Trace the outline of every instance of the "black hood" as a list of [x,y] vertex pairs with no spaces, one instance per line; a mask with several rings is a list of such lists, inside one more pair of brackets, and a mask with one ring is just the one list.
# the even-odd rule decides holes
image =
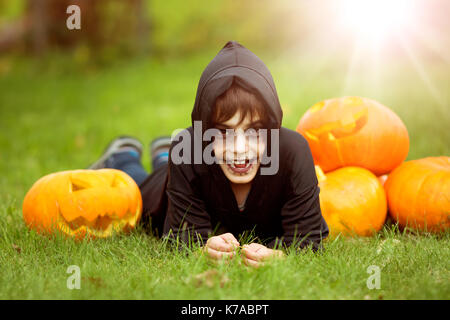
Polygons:
[[199,82],[194,107],[191,115],[193,127],[195,121],[202,121],[202,127],[203,131],[212,126],[210,120],[216,98],[223,94],[234,82],[246,90],[252,92],[264,101],[265,105],[269,110],[270,122],[269,129],[280,129],[282,121],[282,111],[273,79],[266,65],[252,52],[237,42],[233,41],[229,41],[208,65],[203,72]]

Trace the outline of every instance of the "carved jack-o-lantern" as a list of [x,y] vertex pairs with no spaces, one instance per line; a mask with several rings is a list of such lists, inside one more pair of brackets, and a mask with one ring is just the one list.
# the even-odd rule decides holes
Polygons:
[[135,227],[142,214],[142,200],[140,191],[134,180],[125,173],[114,169],[103,169],[99,170],[79,170],[58,172],[45,176],[38,180],[26,194],[23,205],[23,218],[28,226],[40,232],[42,231],[53,232],[59,230],[68,235],[77,238],[81,238],[85,236],[96,238],[108,237],[114,232],[126,231]]
[[359,166],[369,170],[378,176],[389,172],[399,165],[406,159],[409,149],[409,139],[407,129],[399,117],[392,111],[376,101],[359,97],[343,97],[320,102],[313,106],[302,116],[296,130],[303,135],[308,141],[315,163],[321,167],[324,172],[328,172],[344,166]]
[[318,178],[320,190],[320,205],[323,217],[327,223],[330,230],[330,234],[334,236],[338,234],[368,236],[381,229],[385,221],[387,214],[387,202],[384,190],[380,182],[374,174],[364,168],[356,167],[347,167],[341,168],[326,174],[323,173],[319,166],[316,166],[316,173]]

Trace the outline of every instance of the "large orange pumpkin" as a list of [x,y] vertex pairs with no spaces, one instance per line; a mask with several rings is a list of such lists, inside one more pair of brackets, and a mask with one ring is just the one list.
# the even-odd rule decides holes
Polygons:
[[391,172],[385,184],[385,188],[388,201],[390,215],[402,226],[408,226],[417,230],[439,231],[444,230],[450,227],[450,157],[443,156],[439,157],[429,157],[405,162],[397,168]]
[[346,166],[356,166],[366,168],[378,176],[389,172],[399,165],[406,159],[409,149],[409,137],[406,127],[398,116],[388,108],[374,100],[358,97],[345,97],[321,101],[313,106],[302,116],[296,130],[303,135],[309,143],[315,163],[321,167],[325,173]]
[[81,238],[85,236],[101,238],[108,237],[114,232],[126,231],[135,227],[142,214],[142,200],[140,190],[132,178],[122,171],[111,169],[103,169],[99,170],[79,170],[58,172],[45,176],[38,180],[26,194],[23,204],[23,218],[28,226],[40,232],[44,231],[51,232],[59,230],[68,235],[77,238]]
[[335,236],[340,233],[347,235],[352,235],[369,236],[381,229],[385,221],[387,214],[387,203],[384,190],[380,182],[374,174],[364,168],[356,167],[344,167],[331,172],[325,175],[318,165],[316,167],[316,173],[319,181],[320,193],[320,205],[323,216],[328,225],[331,235]]

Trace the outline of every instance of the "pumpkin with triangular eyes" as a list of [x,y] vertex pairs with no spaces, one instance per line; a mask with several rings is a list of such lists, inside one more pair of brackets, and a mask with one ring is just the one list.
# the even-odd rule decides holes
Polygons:
[[52,233],[58,230],[65,234],[79,239],[86,236],[90,238],[105,238],[117,232],[129,231],[134,228],[141,218],[142,210],[142,198],[139,188],[132,178],[122,171],[114,169],[86,170],[63,171],[47,175],[36,181],[26,195],[23,204],[23,217],[27,226],[40,232],[48,232]]
[[401,119],[391,110],[377,101],[362,97],[350,96],[325,100],[315,104],[302,116],[296,129],[308,142],[316,165],[320,166],[325,173],[347,166],[356,166],[366,168],[378,176],[388,173],[398,166],[406,159],[409,149],[409,137],[407,129]]

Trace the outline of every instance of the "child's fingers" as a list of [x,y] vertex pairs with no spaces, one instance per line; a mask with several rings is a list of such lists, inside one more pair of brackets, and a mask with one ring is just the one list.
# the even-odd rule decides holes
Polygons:
[[207,242],[207,247],[211,248],[215,250],[225,252],[229,252],[233,251],[234,248],[232,244],[226,243],[222,238],[218,237],[211,237]]
[[226,233],[219,236],[225,241],[225,242],[233,245],[237,247],[240,246],[239,242],[237,240],[234,236],[234,235],[230,233]]
[[256,243],[251,243],[249,244],[244,246],[247,246],[254,251],[257,251],[263,249],[264,249],[268,248],[263,245]]
[[241,251],[244,255],[247,258],[251,259],[255,261],[260,261],[262,257],[261,256],[261,255],[257,253],[257,252],[253,250],[248,247],[244,246]]
[[277,257],[281,257],[284,255],[282,251],[278,250],[269,249],[263,246],[259,246],[257,247],[249,245],[250,246],[244,246],[242,250],[244,254],[245,255],[249,258],[258,261],[265,261],[272,258]]
[[234,256],[234,252],[223,252],[215,250],[209,247],[207,247],[206,250],[208,254],[209,257],[215,259],[215,260],[230,259]]
[[251,267],[257,268],[261,265],[260,264],[258,261],[255,261],[251,259],[244,258],[243,260],[245,265]]

